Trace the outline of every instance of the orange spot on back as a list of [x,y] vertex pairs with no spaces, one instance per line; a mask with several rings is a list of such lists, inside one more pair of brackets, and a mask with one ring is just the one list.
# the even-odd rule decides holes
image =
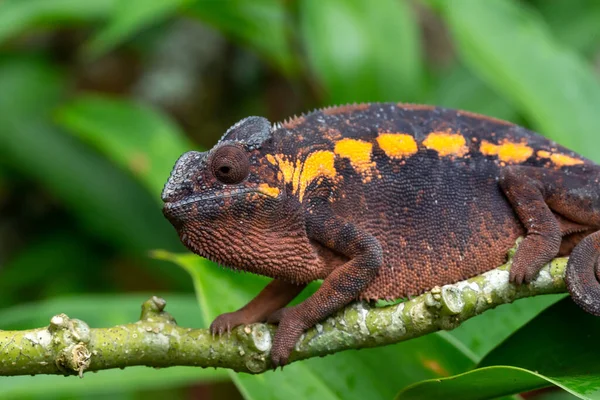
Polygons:
[[468,149],[465,138],[460,134],[453,133],[449,130],[445,132],[431,132],[423,142],[423,145],[429,149],[437,151],[440,156],[462,156],[468,153]]
[[283,176],[284,183],[291,183],[293,186],[293,190],[296,191],[297,189],[297,177],[300,171],[300,162],[297,160],[295,164],[284,155],[280,154],[272,155],[267,153],[266,157],[268,161],[272,164],[277,166]]
[[334,152],[341,157],[349,159],[352,166],[355,170],[363,175],[368,176],[371,168],[375,167],[375,163],[371,159],[372,143],[364,141],[346,138],[339,141],[335,144]]
[[275,187],[273,187],[265,183],[263,183],[259,185],[258,190],[262,193],[267,195],[271,197],[277,197],[280,193],[280,192],[279,188]]
[[565,155],[561,154],[553,154],[551,157],[551,161],[556,165],[560,167],[564,166],[568,166],[579,165],[584,163],[584,161]]
[[302,201],[305,192],[310,183],[316,179],[324,177],[336,178],[336,171],[334,165],[335,155],[329,151],[316,151],[309,154],[304,161],[298,160],[294,162],[290,160],[284,155],[280,154],[274,155],[266,155],[267,160],[272,164],[278,166],[283,176],[283,179],[286,184],[292,184],[292,192],[298,195],[299,200]]
[[492,143],[487,141],[483,140],[480,147],[481,154],[492,156],[497,156],[500,161],[508,163],[521,163],[526,161],[533,153],[533,149],[524,143],[517,143],[505,141],[498,145]]
[[318,178],[323,177],[335,178],[336,172],[334,165],[334,161],[335,157],[333,153],[329,151],[316,151],[310,154],[309,154],[303,164],[301,173],[298,180],[298,190],[299,200],[302,201],[306,189],[312,181]]
[[555,166],[560,167],[567,166],[571,166],[584,164],[584,161],[564,154],[558,153],[553,153],[546,151],[541,150],[537,152],[538,157],[545,158],[549,158]]
[[552,153],[544,150],[541,150],[537,152],[537,156],[541,158],[550,158]]
[[267,161],[273,165],[277,165],[277,161],[275,157],[271,154],[268,154],[264,157],[266,157]]
[[411,135],[399,133],[382,133],[376,138],[379,146],[389,158],[399,158],[411,156],[418,151],[417,143]]

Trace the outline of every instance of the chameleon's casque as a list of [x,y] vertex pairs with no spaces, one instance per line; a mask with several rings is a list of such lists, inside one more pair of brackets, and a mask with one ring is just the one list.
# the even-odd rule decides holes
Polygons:
[[[271,354],[275,365],[285,364],[293,346],[303,331],[355,299],[388,299],[416,295],[435,286],[457,282],[501,265],[518,237],[525,236],[515,255],[509,278],[517,284],[531,280],[543,265],[558,254],[572,254],[567,269],[568,288],[576,302],[587,311],[600,316],[600,290],[598,264],[600,249],[600,166],[531,131],[510,123],[470,113],[428,106],[400,104],[364,104],[323,109],[274,125],[259,117],[248,117],[230,128],[212,151],[186,153],[178,160],[163,193],[165,215],[177,229],[183,243],[194,252],[229,267],[276,278],[256,298],[240,310],[219,316],[210,328],[218,334],[236,325],[267,320],[279,323]],[[323,278],[324,282],[316,293],[295,307],[284,308],[310,281]]]

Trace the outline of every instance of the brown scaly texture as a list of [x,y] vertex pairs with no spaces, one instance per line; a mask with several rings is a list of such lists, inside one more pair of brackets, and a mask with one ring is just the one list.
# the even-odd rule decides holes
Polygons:
[[[600,287],[597,268],[600,240],[600,167],[563,147],[521,127],[502,121],[466,112],[426,106],[387,103],[330,107],[273,126],[265,118],[249,117],[232,127],[209,153],[186,152],[177,163],[163,193],[164,213],[176,228],[182,240],[192,251],[229,267],[273,277],[274,281],[243,309],[219,316],[210,327],[217,334],[240,324],[267,320],[280,323],[272,351],[274,365],[284,365],[300,333],[355,299],[389,299],[419,294],[435,286],[459,281],[499,266],[506,260],[506,254],[521,234],[526,236],[516,253],[510,277],[517,284],[530,281],[544,264],[558,254],[574,253],[567,272],[568,287],[575,301],[589,312],[600,315]],[[325,279],[317,292],[298,306],[283,309],[311,280]]]

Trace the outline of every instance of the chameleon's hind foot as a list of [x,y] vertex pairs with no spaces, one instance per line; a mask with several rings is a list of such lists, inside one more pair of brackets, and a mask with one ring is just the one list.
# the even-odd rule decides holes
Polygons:
[[554,232],[554,234],[549,236],[529,235],[521,242],[515,254],[509,274],[509,281],[518,285],[533,281],[542,267],[548,262],[555,257],[560,246],[561,240],[560,232]]

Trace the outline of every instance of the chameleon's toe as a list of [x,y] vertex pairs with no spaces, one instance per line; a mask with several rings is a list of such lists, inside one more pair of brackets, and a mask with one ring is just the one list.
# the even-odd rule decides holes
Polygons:
[[510,270],[509,275],[509,281],[518,285],[527,284],[535,280],[542,266],[532,265],[525,265],[521,263],[513,263]]
[[242,319],[238,312],[232,312],[219,315],[211,324],[209,329],[213,337],[217,335],[221,336],[226,332],[229,334],[234,327],[244,324],[243,317]]
[[294,315],[294,307],[281,309],[274,313],[275,315],[280,317],[279,322],[279,326],[275,334],[271,351],[271,360],[274,368],[281,367],[288,363],[290,355],[299,339],[306,328],[305,324],[301,320]]
[[517,285],[522,285],[525,281],[525,279],[528,274],[527,268],[521,264],[517,265],[513,263],[510,270],[509,275],[509,281]]

